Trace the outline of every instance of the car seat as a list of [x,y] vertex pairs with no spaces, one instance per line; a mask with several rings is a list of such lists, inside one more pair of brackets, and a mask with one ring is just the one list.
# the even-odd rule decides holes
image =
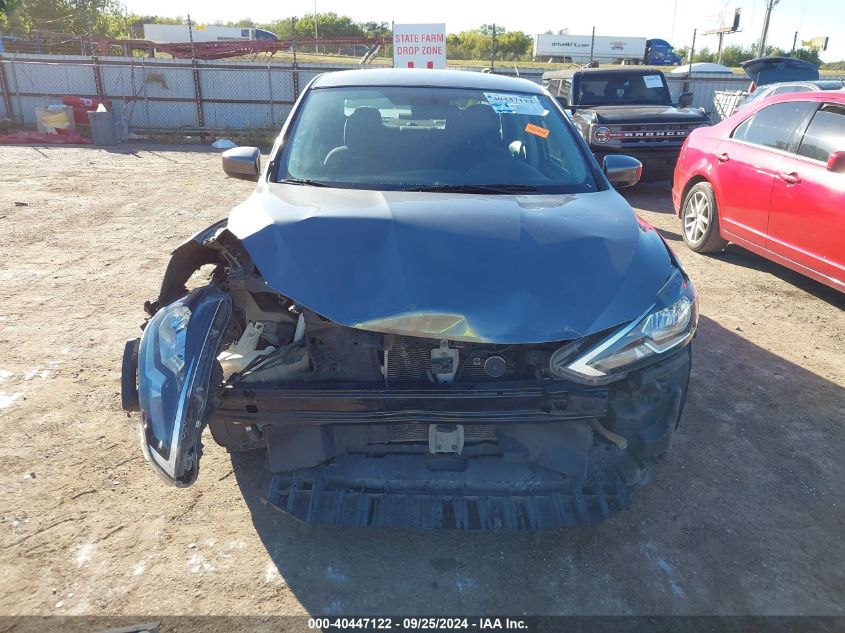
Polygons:
[[445,167],[452,170],[465,171],[482,162],[499,158],[510,158],[508,151],[504,148],[501,137],[499,116],[490,105],[483,104],[474,104],[463,111],[458,119],[447,123],[447,130],[453,130],[445,158]]
[[371,167],[381,150],[381,145],[384,135],[384,127],[380,112],[376,107],[358,107],[348,116],[344,124],[344,145],[333,149],[328,153],[323,163],[324,167],[333,172],[358,172],[365,171],[367,166]]

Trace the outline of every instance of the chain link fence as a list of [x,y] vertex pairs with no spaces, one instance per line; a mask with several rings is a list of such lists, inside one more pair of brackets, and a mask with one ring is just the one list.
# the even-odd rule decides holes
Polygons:
[[[19,124],[35,124],[35,109],[45,107],[67,96],[85,97],[110,103],[118,119],[125,121],[131,134],[171,134],[209,136],[253,136],[266,139],[276,134],[300,93],[312,78],[323,72],[350,69],[356,66],[304,65],[262,61],[201,61],[123,57],[95,57],[76,55],[37,55],[16,53],[0,55],[0,117],[10,119]],[[729,116],[749,85],[749,79],[740,76],[712,78],[668,76],[670,91],[675,102],[682,92],[693,92],[693,106],[703,108],[715,122]],[[542,68],[504,68],[496,68],[497,74],[517,76],[542,84]],[[451,66],[463,70],[481,71],[481,67]]]
[[153,60],[148,58],[61,56],[0,55],[0,115],[23,125],[35,124],[35,109],[47,106],[69,96],[88,98],[110,103],[118,119],[125,120],[131,134],[191,134],[212,136],[278,131],[301,91],[313,77],[324,71],[345,69],[329,67],[303,68],[277,63],[238,61]]

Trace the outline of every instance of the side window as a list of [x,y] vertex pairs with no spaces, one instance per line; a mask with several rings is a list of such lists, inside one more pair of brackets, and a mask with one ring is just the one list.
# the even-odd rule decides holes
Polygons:
[[805,123],[817,106],[814,102],[794,101],[785,103],[778,103],[761,109],[750,119],[745,121],[734,130],[732,138],[754,144],[786,151],[793,151],[796,133],[802,129]]
[[776,88],[771,94],[771,96],[796,92],[805,91],[806,89],[805,87],[797,85],[789,85]]
[[568,102],[570,94],[570,86],[571,86],[570,82],[566,80],[562,80],[559,95],[563,98]]
[[755,117],[753,116],[747,119],[736,128],[734,130],[731,136],[735,139],[742,141],[746,140],[746,136],[749,128]]
[[830,154],[839,151],[845,151],[845,106],[834,104],[825,104],[816,112],[805,133],[797,153],[802,156],[827,163]]

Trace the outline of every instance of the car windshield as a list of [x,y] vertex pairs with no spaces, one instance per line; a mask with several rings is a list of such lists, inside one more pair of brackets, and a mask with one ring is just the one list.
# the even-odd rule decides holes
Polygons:
[[580,78],[578,91],[579,95],[578,103],[582,105],[617,105],[626,104],[671,105],[671,96],[662,76],[658,73],[650,74],[633,73],[629,74],[613,73],[592,73],[586,73]]
[[560,110],[545,95],[434,87],[318,87],[310,91],[295,121],[282,153],[275,180],[295,184],[380,190],[478,192],[483,193],[576,193],[596,191],[598,187],[584,153]]

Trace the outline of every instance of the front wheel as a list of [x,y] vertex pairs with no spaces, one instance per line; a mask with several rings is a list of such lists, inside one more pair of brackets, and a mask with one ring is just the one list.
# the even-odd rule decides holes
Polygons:
[[681,214],[683,225],[683,240],[692,251],[700,253],[711,253],[721,251],[727,246],[728,242],[721,237],[719,233],[718,211],[712,186],[707,182],[700,182],[692,187],[685,197]]

